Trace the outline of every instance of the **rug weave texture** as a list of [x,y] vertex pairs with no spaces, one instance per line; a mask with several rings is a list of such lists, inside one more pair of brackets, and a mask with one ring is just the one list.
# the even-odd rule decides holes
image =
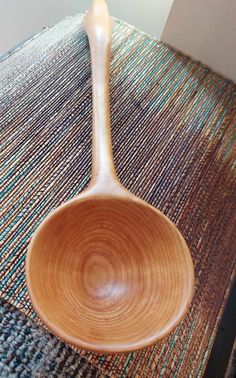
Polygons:
[[[202,377],[231,284],[235,263],[236,227],[236,170],[235,166],[236,144],[236,86],[208,68],[119,20],[114,20],[110,86],[111,90],[111,116],[114,156],[118,174],[122,183],[130,190],[164,212],[179,228],[189,245],[194,262],[196,279],[194,301],[188,314],[175,331],[161,342],[145,350],[124,355],[100,356],[82,350],[77,353],[101,368],[102,372],[118,377]],[[0,296],[39,323],[27,293],[24,268],[26,249],[33,232],[49,212],[84,189],[89,182],[91,171],[91,119],[92,115],[91,74],[88,41],[82,27],[82,14],[66,19],[41,33],[8,56],[0,64],[1,101],[0,110],[1,149],[1,225]]]
[[42,327],[35,324],[18,310],[6,302],[0,300],[0,378],[7,378],[63,378],[74,377],[79,378],[109,378],[101,373],[98,368],[89,363],[85,358],[80,356],[67,345],[60,341],[48,332]]

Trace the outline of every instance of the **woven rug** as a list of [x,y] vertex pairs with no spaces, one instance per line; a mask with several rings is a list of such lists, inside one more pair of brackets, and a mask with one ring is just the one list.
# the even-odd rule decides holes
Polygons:
[[0,377],[3,378],[7,377],[42,378],[50,377],[54,378],[58,377],[65,378],[69,377],[92,378],[103,378],[108,377],[100,372],[99,369],[94,366],[83,357],[81,357],[67,345],[66,345],[53,336],[43,328],[38,326],[25,316],[8,304],[0,300]]
[[[134,193],[160,209],[177,225],[187,241],[194,260],[196,277],[194,301],[188,314],[174,332],[161,342],[145,350],[129,354],[101,356],[81,350],[78,354],[100,368],[102,372],[117,377],[202,377],[231,284],[235,260],[236,190],[235,181],[236,89],[235,85],[198,63],[119,20],[114,21],[111,72],[111,107],[114,156],[118,174],[123,184]],[[87,186],[91,171],[91,75],[88,42],[81,25],[82,15],[77,15],[47,29],[6,57],[0,64],[1,98],[0,118],[1,136],[1,204],[1,248],[0,295],[35,321],[39,322],[28,297],[25,280],[24,265],[27,245],[34,230],[51,210],[74,196]]]

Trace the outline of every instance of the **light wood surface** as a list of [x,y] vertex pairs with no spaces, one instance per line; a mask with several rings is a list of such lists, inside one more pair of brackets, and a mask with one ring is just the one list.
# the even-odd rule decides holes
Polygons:
[[112,154],[109,108],[109,74],[112,22],[104,0],[94,0],[86,17],[84,23],[89,39],[91,54],[93,85],[93,169],[91,183],[87,190],[49,215],[36,231],[29,245],[26,263],[26,274],[29,293],[33,304],[39,316],[52,332],[70,344],[93,351],[113,353],[133,351],[150,345],[161,339],[174,329],[187,312],[193,296],[194,276],[192,259],[186,243],[177,228],[160,212],[125,189],[116,177]]

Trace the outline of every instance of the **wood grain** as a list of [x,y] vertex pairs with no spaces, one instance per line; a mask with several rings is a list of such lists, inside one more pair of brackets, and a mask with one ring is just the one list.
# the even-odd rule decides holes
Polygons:
[[112,156],[109,109],[109,74],[111,39],[111,21],[105,0],[94,0],[85,19],[85,28],[88,34],[90,44],[93,80],[93,170],[91,183],[87,190],[49,215],[39,227],[32,239],[28,251],[26,265],[27,284],[32,302],[41,319],[56,335],[73,345],[93,351],[113,353],[133,351],[148,346],[161,339],[174,329],[187,311],[193,295],[194,275],[192,260],[187,246],[182,236],[175,226],[160,212],[126,190],[117,179]]

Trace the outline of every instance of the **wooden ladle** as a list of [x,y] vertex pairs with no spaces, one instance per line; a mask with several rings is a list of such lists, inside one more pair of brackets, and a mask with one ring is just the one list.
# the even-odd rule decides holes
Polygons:
[[109,75],[112,23],[105,0],[94,0],[84,20],[84,26],[89,38],[91,53],[93,89],[93,165],[91,182],[88,188],[78,196],[58,208],[45,219],[34,234],[29,246],[26,263],[26,275],[29,294],[35,309],[41,319],[53,333],[72,345],[92,351],[113,353],[133,351],[150,345],[161,339],[172,331],[186,314],[193,295],[194,277],[193,264],[186,242],[174,224],[163,214],[125,189],[118,180],[113,164],[109,112]]

